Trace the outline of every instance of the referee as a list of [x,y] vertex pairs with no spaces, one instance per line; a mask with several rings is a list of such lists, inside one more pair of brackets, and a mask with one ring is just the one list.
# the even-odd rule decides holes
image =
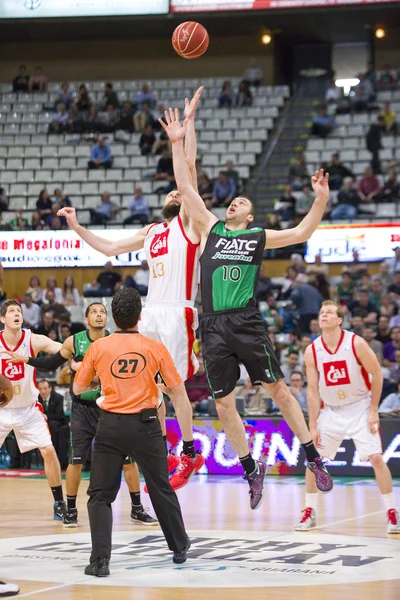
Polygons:
[[112,299],[112,313],[117,329],[112,335],[97,340],[90,345],[73,385],[73,392],[78,395],[88,391],[95,376],[100,378],[103,396],[97,401],[102,410],[95,439],[90,482],[88,508],[92,542],[92,553],[84,574],[101,577],[108,576],[111,551],[112,525],[112,503],[119,492],[122,467],[126,456],[132,456],[142,470],[154,509],[166,539],[169,549],[173,551],[173,562],[180,564],[185,562],[190,543],[184,525],[178,499],[169,482],[165,446],[157,415],[158,395],[156,378],[159,374],[166,386],[171,388],[180,385],[182,381],[166,348],[160,343],[142,336],[138,331],[138,323],[142,307],[139,293],[133,288],[123,288]]

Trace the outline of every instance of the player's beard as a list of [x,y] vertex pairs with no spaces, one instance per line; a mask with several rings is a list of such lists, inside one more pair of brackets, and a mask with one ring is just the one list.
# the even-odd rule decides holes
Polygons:
[[181,206],[179,203],[175,202],[171,202],[169,203],[163,207],[162,212],[162,216],[166,219],[174,218],[175,217],[179,215],[180,210]]

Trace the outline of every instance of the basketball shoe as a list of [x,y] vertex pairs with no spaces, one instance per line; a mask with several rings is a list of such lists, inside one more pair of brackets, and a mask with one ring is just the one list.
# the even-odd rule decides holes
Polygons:
[[333,486],[332,478],[327,469],[321,457],[317,457],[314,462],[307,462],[307,466],[315,476],[316,483],[317,489],[321,492],[326,493],[332,490]]
[[249,483],[250,506],[253,511],[260,507],[263,497],[263,487],[266,470],[265,464],[263,462],[256,460],[256,468],[255,472],[250,475],[244,475],[244,479]]
[[400,533],[400,520],[398,511],[394,509],[390,509],[387,513],[387,533],[391,534],[396,533]]
[[9,597],[17,595],[19,592],[19,587],[17,584],[11,583],[7,583],[0,581],[0,597]]
[[[176,470],[180,463],[180,458],[171,452],[169,452],[168,455],[167,459],[168,463],[168,474],[172,473]],[[146,483],[144,487],[144,492],[148,494],[148,488]]]
[[59,502],[54,502],[53,508],[54,512],[53,517],[54,520],[63,520],[64,516],[66,512],[66,503],[63,501],[57,501]]
[[78,527],[78,513],[77,509],[70,509],[72,510],[67,510],[64,516],[63,521],[63,526],[70,528],[77,527]]
[[299,523],[295,527],[295,531],[306,531],[316,527],[316,514],[314,508],[306,507],[302,512],[302,517]]
[[180,462],[175,472],[172,476],[170,480],[171,487],[175,490],[177,490],[185,486],[189,481],[193,474],[198,472],[202,468],[205,463],[205,458],[200,454],[197,451],[194,459],[193,459],[182,453],[181,455]]
[[141,525],[153,526],[159,524],[157,520],[152,517],[146,512],[149,509],[144,509],[142,505],[136,507],[132,505],[131,514],[130,518],[132,522]]

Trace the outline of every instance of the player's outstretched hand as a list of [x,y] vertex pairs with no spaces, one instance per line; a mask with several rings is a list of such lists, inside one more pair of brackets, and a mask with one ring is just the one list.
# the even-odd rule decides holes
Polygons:
[[159,122],[167,134],[172,143],[178,142],[183,139],[186,133],[186,126],[187,122],[186,119],[182,126],[179,119],[179,111],[176,107],[176,109],[169,108],[169,111],[165,111],[165,122],[161,119],[159,119]]
[[374,434],[378,433],[379,429],[379,414],[377,410],[375,409],[370,409],[368,415],[368,423],[371,433]]
[[22,356],[14,352],[4,350],[3,352],[9,355],[10,357],[9,359],[5,359],[7,363],[20,363],[22,362],[27,363],[28,361],[28,357],[24,356]]
[[193,119],[199,103],[202,92],[204,90],[204,86],[202,86],[198,88],[198,89],[189,103],[189,98],[185,98],[185,104],[184,115],[186,119]]
[[72,229],[74,229],[79,226],[79,224],[76,217],[76,212],[75,208],[69,207],[64,207],[57,212],[57,216],[66,218],[68,226]]
[[318,172],[317,170],[311,180],[313,189],[317,197],[327,203],[329,199],[329,187],[328,183],[329,177],[329,173],[324,174],[324,170],[320,169]]

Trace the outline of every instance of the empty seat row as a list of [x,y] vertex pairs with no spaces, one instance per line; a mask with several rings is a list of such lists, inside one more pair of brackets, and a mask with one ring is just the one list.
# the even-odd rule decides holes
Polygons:
[[[371,160],[371,153],[365,149],[360,149],[358,150],[340,150],[340,158],[343,162],[356,161],[366,161]],[[306,150],[307,161],[316,163],[330,161],[332,154],[332,152],[328,150],[322,151],[312,151]],[[392,160],[396,158],[400,158],[400,148],[396,151],[392,148],[387,148],[380,151],[380,156],[381,160]],[[339,150],[340,146],[338,146]]]
[[[81,195],[69,194],[69,197],[73,206],[78,209],[85,208],[87,209],[99,207],[101,200],[101,195],[91,190],[88,194],[83,196]],[[14,196],[10,199],[8,210],[36,210],[37,197]],[[130,194],[120,194],[114,193],[114,190],[105,188],[104,192],[108,190],[111,194],[111,200],[115,205],[126,208],[133,195],[133,189]],[[160,196],[157,194],[146,193],[146,197],[150,208],[160,208]]]
[[[352,132],[348,131],[346,136],[338,137],[338,132],[335,131],[335,135],[326,139],[322,139],[310,138],[307,143],[307,150],[312,151],[317,151],[330,150],[334,151],[342,149],[360,149],[365,148],[366,141],[365,140],[365,134],[353,131]],[[384,148],[400,148],[400,138],[389,135],[384,135],[382,139],[382,144]]]

